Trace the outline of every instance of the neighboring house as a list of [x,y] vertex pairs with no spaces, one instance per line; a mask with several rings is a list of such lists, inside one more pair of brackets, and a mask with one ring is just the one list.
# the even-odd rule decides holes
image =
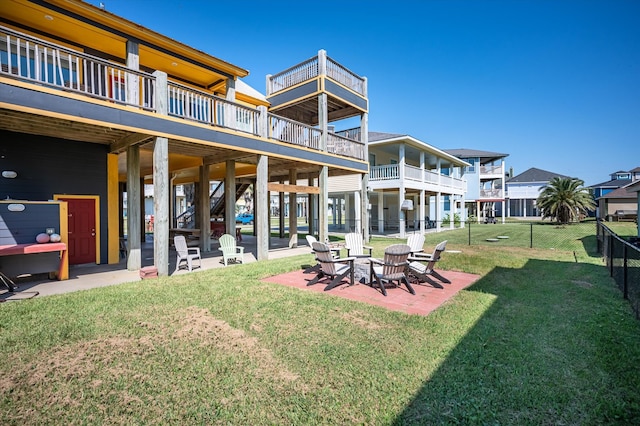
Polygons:
[[[390,231],[399,232],[403,238],[406,229],[425,231],[433,226],[439,230],[444,216],[458,214],[463,224],[465,220],[464,209],[464,196],[467,185],[461,171],[468,163],[425,142],[405,134],[370,132],[368,148],[370,170],[369,175],[369,195],[371,227],[379,233]],[[453,227],[455,222],[451,220],[448,226]],[[334,193],[334,186],[330,185],[330,192]]]
[[623,216],[637,215],[637,194],[628,190],[632,183],[626,185],[609,192],[605,195],[598,198],[598,218],[604,220],[617,220]]
[[506,210],[505,205],[505,159],[508,154],[469,149],[448,149],[443,151],[469,163],[464,172],[464,176],[467,182],[467,190],[465,194],[465,201],[469,216],[475,216],[478,222],[493,220],[501,215],[504,223]]
[[[596,203],[596,217],[605,220],[609,215],[614,213],[609,211],[616,205],[628,206],[627,194],[623,191],[617,191],[619,189],[625,187],[634,182],[640,180],[640,167],[637,167],[629,171],[618,171],[610,174],[610,180],[590,186]],[[609,195],[616,190],[615,194]],[[608,208],[602,208],[606,206]]]
[[536,168],[530,168],[524,172],[507,180],[506,185],[507,192],[506,196],[507,200],[507,217],[519,217],[523,218],[540,217],[541,213],[536,206],[536,201],[541,191],[554,177],[567,178],[566,176]]
[[[368,132],[369,177],[368,182],[368,206],[364,213],[369,215],[370,228],[378,234],[393,233],[404,237],[407,230],[411,231],[420,230],[424,232],[429,229],[439,230],[443,217],[458,214],[464,225],[464,195],[466,184],[461,170],[469,164],[435,147],[406,134],[397,134],[374,132]],[[330,229],[343,232],[362,231],[362,180],[356,175],[329,176],[329,208],[328,213]],[[306,206],[306,199],[297,198],[298,212]],[[342,135],[349,134],[354,137],[359,137],[357,130],[353,129],[348,131],[338,132]],[[278,206],[275,196],[271,196],[274,209]],[[403,203],[411,205],[411,209],[403,210]],[[285,214],[288,215],[288,201],[285,201]],[[454,221],[449,221],[448,227],[454,227]]]
[[[240,82],[249,71],[92,5],[78,0],[3,0],[0,4],[0,170],[16,171],[15,176],[1,181],[0,198],[39,201],[62,200],[69,205],[69,231],[63,237],[69,248],[69,263],[119,263],[120,237],[127,234],[127,269],[140,269],[145,210],[143,184],[154,184],[154,263],[160,275],[167,275],[170,229],[175,219],[175,185],[195,183],[195,226],[201,229],[201,250],[210,251],[210,181],[224,181],[227,188],[223,195],[227,206],[234,205],[247,181],[254,185],[257,249],[257,259],[268,259],[269,238],[268,191],[312,194],[320,205],[328,205],[327,176],[350,173],[368,179],[366,141],[335,135],[327,130],[330,122],[351,117],[366,123],[369,108],[365,80],[319,51],[317,56],[274,76],[268,76],[267,98]],[[223,209],[227,232],[233,233],[235,226],[235,208]],[[295,175],[309,177],[307,186],[281,184]],[[124,232],[123,195],[127,191],[127,228]],[[320,220],[319,233],[323,239],[327,234],[327,223]],[[3,235],[19,235],[11,230]],[[0,244],[11,243],[7,237]]]
[[[635,194],[636,200],[636,222],[638,227],[637,232],[638,237],[640,237],[640,220],[638,220],[637,213],[640,212],[640,178],[637,179],[631,184],[626,187],[627,191]],[[636,170],[640,172],[639,168],[633,170]]]

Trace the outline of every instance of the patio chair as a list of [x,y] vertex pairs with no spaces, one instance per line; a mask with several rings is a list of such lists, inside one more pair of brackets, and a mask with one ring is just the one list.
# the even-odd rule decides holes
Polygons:
[[434,270],[434,266],[440,259],[441,255],[446,249],[447,239],[438,244],[431,255],[421,254],[416,255],[409,258],[409,271],[411,276],[415,277],[418,282],[427,282],[436,287],[442,287],[437,283],[431,279],[431,275],[443,283],[451,284],[451,281],[444,277]]
[[219,239],[220,249],[223,255],[223,262],[226,267],[230,260],[236,262],[243,263],[244,251],[244,247],[238,246],[236,244],[236,238],[229,234],[222,234]]
[[411,285],[405,273],[409,263],[407,260],[412,248],[405,244],[394,244],[386,248],[383,260],[372,258],[370,259],[370,276],[369,283],[372,287],[376,284],[379,286],[383,295],[387,296],[385,285],[397,283],[396,286],[400,287],[401,283],[404,283],[410,293],[415,295],[415,291]]
[[362,234],[358,233],[347,233],[345,236],[345,247],[347,251],[347,257],[371,257],[372,253],[372,247],[366,246],[363,243],[363,239]]
[[331,281],[324,289],[325,292],[332,289],[343,283],[343,281],[349,274],[350,285],[354,285],[354,263],[355,257],[339,258],[334,258],[331,250],[327,244],[322,243],[315,241],[312,245],[319,267],[316,276],[307,283],[307,286],[311,286],[328,277]]
[[194,268],[193,261],[195,260],[199,261],[197,267],[201,267],[201,262],[200,247],[188,247],[184,235],[175,235],[174,238],[174,245],[176,250],[177,256],[176,267],[176,271],[180,269],[183,265],[182,264],[186,262],[186,266],[189,272]]
[[424,234],[420,233],[415,233],[409,235],[407,239],[407,244],[411,249],[410,255],[412,256],[417,253],[422,253],[424,250],[425,238]]

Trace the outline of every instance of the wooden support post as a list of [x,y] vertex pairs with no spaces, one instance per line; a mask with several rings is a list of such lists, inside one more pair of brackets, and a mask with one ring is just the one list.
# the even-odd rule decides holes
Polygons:
[[268,176],[268,156],[264,155],[258,155],[257,166],[256,186],[254,189],[255,204],[254,213],[257,237],[257,260],[268,260],[268,255],[270,231],[269,215],[270,217],[269,206]]
[[141,229],[140,224],[141,212],[140,205],[141,193],[140,186],[140,155],[138,146],[130,146],[127,150],[127,202],[128,206],[127,213],[127,226],[128,248],[127,269],[132,271],[141,269]]
[[198,227],[200,230],[200,240],[199,244],[202,252],[211,252],[210,235],[211,224],[210,215],[211,210],[210,207],[210,194],[209,190],[210,186],[209,178],[210,166],[208,164],[200,166],[199,187],[199,198],[201,201],[199,205],[200,211],[198,216],[199,218]]
[[[298,217],[297,210],[297,192],[289,192],[288,198],[289,200],[289,247],[293,248],[297,247],[298,243],[297,218]],[[296,169],[289,169],[289,185],[297,185],[297,173]]]

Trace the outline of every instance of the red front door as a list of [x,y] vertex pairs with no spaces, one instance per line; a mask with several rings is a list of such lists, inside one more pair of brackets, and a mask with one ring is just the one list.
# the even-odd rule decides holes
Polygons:
[[73,264],[96,263],[96,237],[95,206],[95,199],[60,198],[60,200],[68,202],[68,248],[69,264]]

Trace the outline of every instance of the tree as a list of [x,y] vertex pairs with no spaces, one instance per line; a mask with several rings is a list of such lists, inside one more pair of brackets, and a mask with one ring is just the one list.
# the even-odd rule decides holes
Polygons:
[[543,219],[548,217],[556,220],[557,222],[565,224],[573,221],[577,221],[581,213],[585,214],[589,211],[595,210],[595,202],[589,190],[583,186],[585,181],[575,178],[566,178],[554,177],[545,187],[541,188],[541,192],[537,200],[537,206],[541,210]]

